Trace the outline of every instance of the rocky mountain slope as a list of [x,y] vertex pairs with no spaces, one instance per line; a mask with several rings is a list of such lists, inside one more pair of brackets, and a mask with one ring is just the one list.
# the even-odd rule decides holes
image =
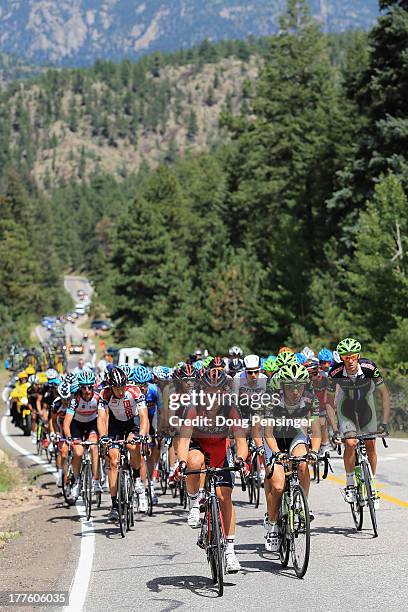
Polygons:
[[[211,40],[246,38],[251,35],[259,36],[276,32],[279,17],[285,6],[285,0],[173,0],[0,0],[0,52],[10,53],[36,63],[50,63],[56,65],[83,66],[92,64],[97,58],[116,60],[127,58],[136,58],[153,51],[169,51],[181,48],[188,48],[207,38]],[[312,14],[320,21],[325,30],[339,32],[348,29],[368,29],[373,23],[378,13],[378,0],[309,0]]]

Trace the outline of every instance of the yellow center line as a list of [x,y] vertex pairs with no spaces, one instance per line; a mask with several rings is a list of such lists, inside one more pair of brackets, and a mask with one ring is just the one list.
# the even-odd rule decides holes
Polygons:
[[[391,503],[399,506],[408,509],[408,502],[382,492],[383,491],[379,491],[379,497]],[[340,484],[344,486],[346,482],[344,478],[339,478],[335,476],[328,475],[327,480]],[[381,489],[387,485],[382,484],[378,484],[376,488]]]

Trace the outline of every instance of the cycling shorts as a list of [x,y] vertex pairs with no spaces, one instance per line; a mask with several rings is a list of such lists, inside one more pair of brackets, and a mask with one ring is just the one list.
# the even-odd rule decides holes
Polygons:
[[[232,467],[232,456],[229,444],[229,440],[224,438],[216,439],[206,439],[192,439],[190,442],[189,450],[197,450],[203,454],[208,454],[210,459],[210,467]],[[217,478],[216,486],[233,488],[235,481],[235,473],[227,471],[225,472],[220,472]]]
[[[369,403],[365,398],[361,399],[357,402],[353,399],[345,398],[337,409],[338,419],[340,432],[344,435],[357,432],[366,433],[373,433],[377,431],[377,418],[375,408],[375,406]],[[357,420],[359,426],[357,426]]]
[[109,438],[113,441],[111,448],[117,448],[120,446],[114,443],[114,441],[126,439],[130,432],[131,433],[138,434],[138,428],[135,422],[134,418],[125,421],[121,421],[115,418],[111,412],[109,415],[108,434]]
[[87,440],[92,435],[98,435],[97,424],[97,417],[91,421],[87,422],[81,422],[77,420],[73,419],[71,423],[70,432],[71,430],[71,437],[76,440]]
[[[287,452],[291,455],[294,449],[297,445],[303,444],[309,447],[310,443],[309,438],[307,434],[303,432],[299,432],[293,437],[289,438],[275,437],[279,450],[283,452]],[[265,457],[268,462],[272,456],[272,451],[264,440]]]

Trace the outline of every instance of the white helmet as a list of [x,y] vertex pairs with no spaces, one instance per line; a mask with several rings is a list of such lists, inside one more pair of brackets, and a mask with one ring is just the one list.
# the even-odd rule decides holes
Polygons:
[[314,352],[310,347],[306,346],[305,346],[302,351],[302,353],[307,359],[311,359],[315,356]]
[[243,355],[243,351],[242,350],[239,346],[235,345],[229,349],[229,356],[232,357],[240,357]]
[[342,361],[339,355],[338,351],[334,350],[336,351],[333,351],[333,358],[336,363],[342,363]]
[[260,360],[258,355],[247,355],[244,359],[245,370],[258,370],[260,367]]

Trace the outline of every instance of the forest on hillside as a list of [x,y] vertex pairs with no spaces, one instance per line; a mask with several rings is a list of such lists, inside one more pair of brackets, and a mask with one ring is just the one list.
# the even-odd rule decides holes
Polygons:
[[[334,346],[339,338],[348,335],[358,337],[369,354],[390,371],[405,373],[408,367],[407,272],[408,190],[408,126],[407,95],[408,1],[381,0],[382,15],[369,35],[357,34],[334,38],[322,34],[303,0],[289,0],[279,34],[259,42],[262,62],[257,78],[240,98],[240,105],[225,105],[219,119],[219,141],[206,151],[174,153],[157,165],[141,164],[138,171],[121,176],[98,171],[78,173],[65,182],[54,183],[51,175],[45,189],[34,181],[31,170],[36,148],[35,122],[58,122],[58,91],[74,84],[79,100],[91,79],[117,79],[117,92],[124,92],[126,78],[135,83],[132,73],[163,69],[165,62],[190,63],[192,58],[153,56],[137,64],[99,64],[89,71],[51,72],[35,81],[32,91],[43,96],[42,111],[33,117],[23,93],[20,120],[2,97],[0,125],[1,208],[0,233],[2,254],[0,323],[6,340],[12,334],[10,321],[17,320],[22,329],[31,315],[62,306],[61,274],[66,268],[84,269],[93,277],[100,299],[116,321],[117,340],[151,348],[160,359],[174,361],[199,344],[221,352],[234,342],[263,354],[272,351],[282,343]],[[131,106],[126,114],[122,94],[110,99],[129,126],[133,120],[159,131],[166,111],[166,92],[144,90],[146,115],[163,99],[156,127]],[[94,111],[93,101],[82,98],[81,107]],[[4,95],[18,97],[20,84]],[[9,149],[12,140],[19,141],[19,149]],[[95,121],[103,119],[98,106]]]

